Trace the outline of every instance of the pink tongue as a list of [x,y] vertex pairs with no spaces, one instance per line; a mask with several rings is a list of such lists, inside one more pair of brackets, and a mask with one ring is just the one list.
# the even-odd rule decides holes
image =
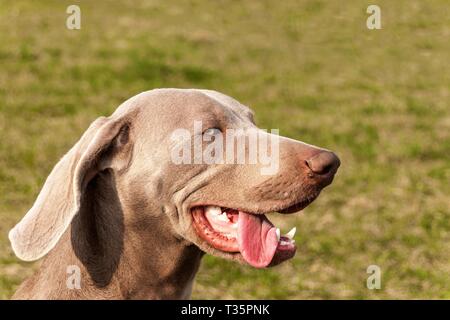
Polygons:
[[268,266],[274,257],[278,244],[276,233],[276,229],[264,215],[257,215],[249,214],[239,211],[238,228],[238,236],[237,238],[240,251],[245,260],[251,265],[258,268],[262,268]]

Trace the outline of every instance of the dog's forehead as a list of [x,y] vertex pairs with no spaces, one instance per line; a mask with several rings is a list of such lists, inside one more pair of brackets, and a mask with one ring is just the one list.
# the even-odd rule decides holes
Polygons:
[[237,120],[253,122],[253,111],[249,108],[236,100],[224,94],[211,90],[189,89],[155,89],[153,90],[144,92],[137,95],[124,102],[115,112],[113,116],[119,116],[134,109],[139,109],[140,117],[146,121],[152,118],[158,118],[162,121],[166,121],[171,118],[171,122],[180,123],[184,120],[188,119],[193,120],[201,120],[206,117],[229,118],[234,118]]
[[252,110],[248,107],[242,104],[233,98],[219,92],[211,90],[196,90],[199,92],[209,98],[213,101],[218,103],[222,106],[230,109],[234,112],[242,116],[251,118],[252,120],[254,114]]

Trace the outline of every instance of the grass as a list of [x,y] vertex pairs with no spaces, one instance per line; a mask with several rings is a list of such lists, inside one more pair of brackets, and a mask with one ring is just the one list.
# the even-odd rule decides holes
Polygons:
[[[17,286],[38,265],[21,262],[13,256],[6,234],[32,204],[51,168],[96,117],[109,114],[125,99],[141,91],[157,87],[203,87],[223,92],[254,108],[258,124],[263,128],[280,128],[280,134],[336,150],[343,163],[334,184],[314,203],[299,215],[272,219],[285,228],[296,225],[299,248],[295,259],[273,269],[257,270],[209,256],[204,259],[194,287],[193,298],[344,299],[450,298],[450,131],[449,2],[444,0],[418,1],[375,1],[382,9],[382,30],[368,30],[365,26],[367,1],[178,1],[174,2],[156,1],[35,1],[5,0],[0,3],[0,185],[0,298],[8,299]],[[65,29],[66,7],[75,3],[82,7],[82,30],[72,31]],[[366,289],[367,267],[373,263],[381,267],[382,289]]]

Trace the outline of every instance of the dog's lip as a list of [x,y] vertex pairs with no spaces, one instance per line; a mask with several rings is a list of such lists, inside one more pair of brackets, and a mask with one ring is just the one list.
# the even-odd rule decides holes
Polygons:
[[216,207],[227,208],[233,210],[251,213],[256,215],[261,214],[277,213],[284,214],[290,214],[298,212],[304,209],[308,206],[318,197],[319,193],[315,193],[300,200],[296,200],[282,204],[277,205],[264,208],[259,207],[253,209],[249,207],[241,206],[234,206],[219,204],[216,202],[207,202],[209,201],[201,202],[194,202],[188,205],[187,210],[190,212],[193,208],[197,207],[218,206]]
[[274,212],[285,214],[289,214],[294,213],[300,211],[304,209],[310,204],[317,198],[318,194],[316,194],[312,196],[305,199],[290,206],[280,209]]

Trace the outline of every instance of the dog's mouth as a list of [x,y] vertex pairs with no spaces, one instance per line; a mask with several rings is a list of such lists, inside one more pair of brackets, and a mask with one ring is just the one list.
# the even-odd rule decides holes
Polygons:
[[[225,252],[234,253],[240,253],[246,262],[256,268],[261,268],[276,265],[295,256],[296,249],[294,237],[296,230],[295,226],[287,233],[281,236],[280,229],[272,224],[265,214],[258,213],[256,214],[234,209],[217,206],[209,205],[207,206],[197,206],[191,209],[194,228],[199,236],[214,248]],[[301,210],[311,203],[315,198],[304,201],[278,211],[282,213],[291,213]]]

